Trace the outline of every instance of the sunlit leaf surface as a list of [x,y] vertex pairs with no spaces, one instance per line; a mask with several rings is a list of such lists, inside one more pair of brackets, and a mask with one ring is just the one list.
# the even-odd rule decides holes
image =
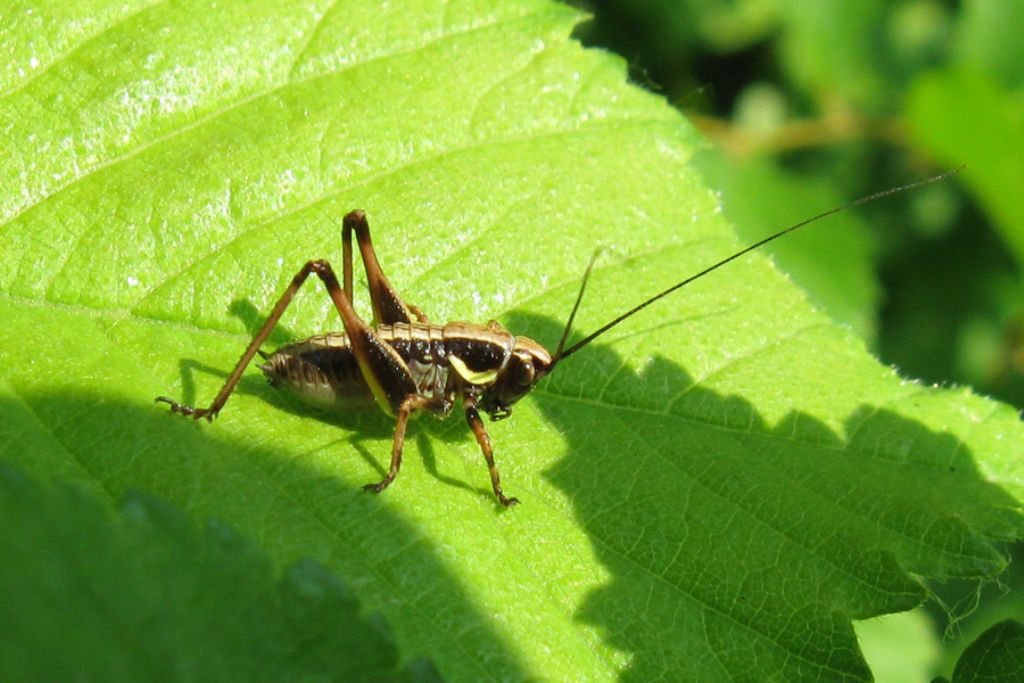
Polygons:
[[[338,574],[370,609],[387,617],[405,659],[428,654],[449,680],[525,679],[867,679],[850,620],[909,608],[926,598],[921,578],[992,577],[1006,566],[1001,541],[1021,536],[1021,425],[1015,411],[962,390],[936,390],[905,381],[872,359],[854,337],[811,308],[799,290],[759,255],[743,259],[634,318],[566,361],[507,421],[489,426],[506,487],[523,505],[506,512],[491,497],[486,467],[462,420],[419,420],[409,435],[405,466],[394,486],[378,497],[359,491],[385,467],[392,425],[382,413],[318,416],[284,401],[251,369],[215,425],[189,423],[151,402],[160,393],[203,404],[213,396],[258,323],[300,265],[313,256],[340,259],[340,218],[349,208],[366,208],[384,268],[397,288],[436,321],[498,319],[510,329],[554,346],[587,259],[597,245],[606,247],[577,322],[582,332],[738,247],[689,159],[699,143],[693,130],[665,102],[626,83],[622,61],[571,41],[577,13],[541,0],[432,2],[239,2],[124,2],[96,10],[87,2],[19,4],[0,35],[7,68],[0,73],[0,316],[3,455],[37,474],[76,479],[114,499],[132,487],[167,499],[200,519],[215,515],[257,541],[277,564],[311,556]],[[312,284],[285,314],[276,342],[340,327],[319,284]]]

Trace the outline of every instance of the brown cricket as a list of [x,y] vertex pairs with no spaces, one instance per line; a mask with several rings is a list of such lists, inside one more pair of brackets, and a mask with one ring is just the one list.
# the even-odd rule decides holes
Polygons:
[[[882,191],[841,205],[777,232],[729,256],[636,305],[571,346],[565,346],[594,263],[593,257],[584,274],[579,292],[554,354],[536,341],[510,332],[493,319],[484,325],[463,322],[431,323],[419,309],[403,301],[384,275],[376,256],[364,211],[354,209],[343,218],[343,287],[327,260],[310,260],[300,269],[246,349],[211,404],[205,408],[188,407],[162,395],[155,401],[169,403],[173,412],[213,421],[239,383],[244,370],[258,352],[266,361],[258,366],[274,386],[284,389],[307,401],[341,409],[355,401],[373,400],[396,419],[389,470],[383,480],[362,487],[378,493],[390,485],[400,470],[407,423],[412,412],[427,411],[443,419],[452,412],[457,398],[488,465],[494,495],[506,508],[519,502],[503,492],[491,444],[479,411],[487,413],[493,422],[510,416],[512,407],[563,360],[656,301],[768,242],[837,212],[943,179],[957,172],[959,168],[922,181]],[[269,355],[259,350],[303,283],[312,273],[320,278],[341,317],[345,331],[316,336],[283,346]],[[373,313],[372,325],[362,321],[353,308],[352,232],[356,235],[368,282]]]

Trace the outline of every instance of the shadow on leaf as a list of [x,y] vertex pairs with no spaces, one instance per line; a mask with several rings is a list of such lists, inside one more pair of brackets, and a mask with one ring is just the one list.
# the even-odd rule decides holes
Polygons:
[[[535,393],[534,402],[566,441],[565,453],[544,475],[571,498],[576,514],[613,579],[590,594],[575,617],[598,628],[613,646],[631,656],[625,681],[668,677],[690,680],[762,679],[769,673],[782,680],[868,680],[871,675],[859,651],[850,620],[910,609],[928,598],[921,578],[994,577],[1008,562],[998,543],[1022,535],[1021,507],[1006,492],[982,479],[966,446],[950,434],[938,433],[884,408],[864,405],[846,420],[843,437],[812,416],[794,412],[770,426],[743,396],[725,396],[698,385],[681,367],[657,357],[636,375],[608,345],[597,343],[565,363]],[[558,323],[531,316],[513,316],[508,326],[536,339],[555,340],[561,331]]]
[[[118,501],[129,489],[143,490],[188,511],[191,518],[225,520],[247,537],[256,540],[279,568],[307,557],[340,576],[365,607],[383,615],[393,630],[405,661],[428,655],[447,678],[521,680],[527,678],[513,647],[504,642],[421,532],[373,495],[327,471],[319,470],[302,454],[286,453],[268,445],[241,444],[216,437],[208,425],[179,418],[148,404],[132,404],[89,392],[21,395],[23,403],[80,467],[90,488]],[[35,477],[48,478],[45,462],[9,443],[2,456],[27,468]],[[332,636],[324,633],[322,643],[314,630],[302,644],[304,651],[319,653]],[[337,458],[337,447],[320,443],[310,447]],[[0,411],[9,415],[16,406],[0,400]],[[487,652],[486,659],[466,655]]]
[[[4,680],[142,680],[167,677],[212,680],[266,680],[426,681],[441,680],[428,659],[400,669],[398,652],[384,621],[361,613],[360,601],[342,580],[307,558],[277,573],[263,551],[215,519],[202,528],[171,504],[131,490],[121,501],[115,515],[94,496],[60,480],[56,486],[41,485],[8,463],[0,463],[0,510],[5,521],[4,548],[10,553],[0,574],[0,587],[6,599],[0,605],[0,621],[6,628],[0,671]],[[201,674],[191,667],[201,662]]]

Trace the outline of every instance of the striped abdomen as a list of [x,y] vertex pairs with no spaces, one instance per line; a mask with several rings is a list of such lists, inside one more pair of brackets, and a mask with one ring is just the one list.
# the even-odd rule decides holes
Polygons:
[[[419,323],[384,325],[375,329],[376,335],[395,350],[404,362],[420,394],[439,399],[445,395],[453,400],[460,384],[468,383],[479,386],[493,379],[511,347],[513,336],[505,331],[497,332],[485,327],[464,323],[450,323],[445,326]],[[346,333],[329,333],[284,346],[268,356],[260,367],[274,386],[287,390],[303,400],[320,406],[372,404],[373,398],[363,378]]]
[[351,405],[363,403],[370,405],[373,399],[362,377],[347,337],[344,333],[330,333],[280,347],[259,366],[274,387],[282,389],[309,403],[325,407],[337,404]]

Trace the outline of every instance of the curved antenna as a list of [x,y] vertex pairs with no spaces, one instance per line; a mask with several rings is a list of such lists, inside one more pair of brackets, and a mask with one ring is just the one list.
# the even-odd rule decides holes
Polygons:
[[919,188],[926,185],[944,180],[960,172],[965,166],[961,166],[920,181],[880,191],[858,199],[850,201],[792,225],[750,245],[651,297],[615,318],[567,349],[563,349],[574,317],[578,308],[597,253],[593,256],[584,276],[580,291],[552,363],[552,367],[563,359],[571,355],[617,325],[658,300],[730,262],[768,243],[798,229],[839,212],[889,196]]

